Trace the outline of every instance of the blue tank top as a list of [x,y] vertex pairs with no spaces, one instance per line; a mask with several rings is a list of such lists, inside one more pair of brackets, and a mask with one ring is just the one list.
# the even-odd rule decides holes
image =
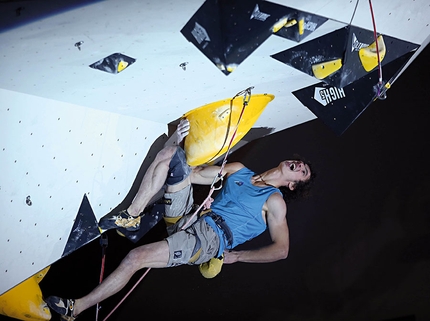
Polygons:
[[[262,187],[254,186],[251,182],[251,178],[256,174],[247,168],[243,168],[229,176],[226,180],[222,189],[215,199],[211,206],[212,211],[220,216],[225,220],[233,235],[233,244],[227,248],[231,249],[238,245],[256,237],[265,231],[267,227],[262,216],[262,208],[269,196],[276,192],[281,194],[280,190],[272,186]],[[219,253],[221,254],[226,246],[224,236],[219,238],[224,241],[224,244],[220,244],[220,249]],[[219,229],[216,230],[220,233]]]

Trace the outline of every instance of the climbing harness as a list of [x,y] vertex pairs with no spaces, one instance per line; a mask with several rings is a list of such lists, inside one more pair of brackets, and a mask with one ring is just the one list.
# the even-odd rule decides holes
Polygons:
[[[238,129],[243,113],[251,98],[251,90],[255,87],[248,87],[247,89],[243,90],[238,93],[231,99],[230,104],[230,110],[229,121],[226,136],[223,144],[220,150],[212,159],[214,159],[220,152],[225,145],[228,139],[229,131],[231,120],[233,100],[239,96],[243,95],[243,106],[234,131],[233,133],[223,160],[220,170],[214,178],[210,187],[210,190],[207,197],[201,204],[194,212],[189,219],[181,228],[181,230],[186,229],[191,222],[194,217],[200,212],[202,208],[210,208],[207,205],[211,203],[211,196],[215,190],[218,190],[222,188],[223,177],[222,173],[226,163],[227,163],[227,158]],[[132,288],[127,293],[123,298],[114,308],[102,321],[106,321],[122,303],[143,279],[149,272],[152,268],[147,268],[147,269]],[[214,185],[219,182],[221,183],[218,187]]]

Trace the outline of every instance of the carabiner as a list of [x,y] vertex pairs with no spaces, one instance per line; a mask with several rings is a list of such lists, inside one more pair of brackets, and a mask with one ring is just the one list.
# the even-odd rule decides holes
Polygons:
[[[213,187],[213,190],[220,190],[222,188],[223,176],[219,175],[219,172],[214,178],[214,179],[211,185],[211,190]],[[217,187],[215,187],[215,184],[219,181],[221,182],[219,186]]]
[[251,98],[251,90],[255,87],[251,86],[244,90],[244,96],[243,101],[244,105],[247,105],[249,102]]

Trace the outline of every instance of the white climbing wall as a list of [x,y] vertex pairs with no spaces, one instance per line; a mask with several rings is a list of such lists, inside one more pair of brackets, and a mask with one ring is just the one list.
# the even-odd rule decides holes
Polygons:
[[97,110],[0,89],[0,93],[3,102],[0,108],[0,118],[2,122],[0,129],[0,205],[1,203],[0,250],[3,258],[16,258],[12,260],[0,259],[0,293],[1,293],[60,258],[62,254],[84,194],[88,197],[97,219],[104,215],[121,202],[129,190],[152,143],[167,130],[167,125],[98,110]]

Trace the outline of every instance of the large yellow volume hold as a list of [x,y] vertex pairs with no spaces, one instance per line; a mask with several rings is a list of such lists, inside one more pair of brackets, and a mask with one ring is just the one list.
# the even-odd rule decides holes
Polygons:
[[24,321],[45,320],[51,320],[51,314],[47,305],[43,300],[41,290],[39,286],[39,283],[47,273],[50,267],[48,267],[32,276],[14,287],[0,296],[0,313],[9,317]]
[[[184,149],[187,157],[187,161],[190,166],[197,166],[207,163],[224,154],[227,150],[238,122],[241,113],[243,108],[243,95],[235,98],[231,105],[231,99],[227,99],[211,103],[197,108],[190,111],[183,116],[190,121],[190,130],[188,135],[185,140]],[[233,147],[250,130],[261,114],[269,102],[274,99],[274,95],[268,94],[252,94],[244,111],[231,147]]]

